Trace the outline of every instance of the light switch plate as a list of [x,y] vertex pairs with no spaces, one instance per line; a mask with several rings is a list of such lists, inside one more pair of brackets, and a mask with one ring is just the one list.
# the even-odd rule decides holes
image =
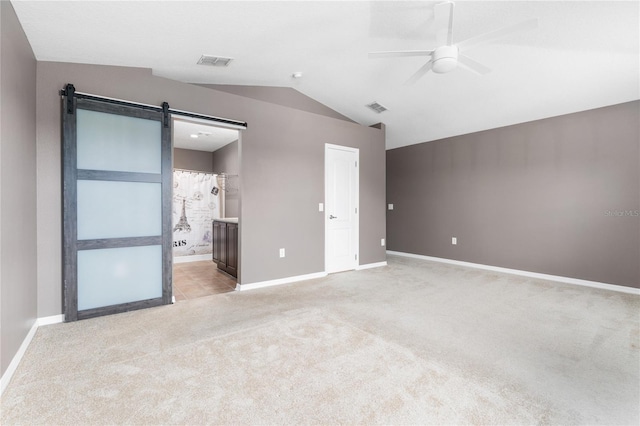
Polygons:
[[282,248],[279,250],[279,254],[280,258],[284,258],[285,256],[285,250],[286,249]]
[[385,246],[385,240],[383,237],[381,240],[381,246]]
[[452,237],[452,245],[457,245],[457,239],[456,237]]
[[392,210],[394,209],[394,205],[392,204],[388,204],[388,210]]
[[323,203],[319,203],[319,212],[323,212],[324,210],[324,205]]

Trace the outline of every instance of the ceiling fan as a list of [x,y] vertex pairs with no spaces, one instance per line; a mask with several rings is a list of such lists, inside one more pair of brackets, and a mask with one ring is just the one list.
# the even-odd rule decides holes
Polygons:
[[436,5],[434,9],[435,26],[437,30],[436,39],[439,47],[429,50],[386,51],[369,53],[369,58],[386,58],[416,56],[429,56],[429,60],[410,77],[405,84],[413,84],[431,70],[436,73],[446,73],[452,71],[459,65],[463,68],[480,75],[486,74],[492,70],[460,52],[465,51],[493,41],[519,31],[536,29],[538,25],[537,17],[519,23],[476,36],[454,44],[453,39],[453,16],[454,4],[451,0]]

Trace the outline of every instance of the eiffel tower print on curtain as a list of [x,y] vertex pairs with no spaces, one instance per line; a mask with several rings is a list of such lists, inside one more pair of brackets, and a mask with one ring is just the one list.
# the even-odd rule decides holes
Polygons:
[[174,226],[173,232],[180,231],[186,232],[190,232],[191,231],[191,227],[189,223],[188,222],[186,215],[186,209],[185,207],[186,199],[183,198],[182,203],[182,209],[181,216],[178,223]]

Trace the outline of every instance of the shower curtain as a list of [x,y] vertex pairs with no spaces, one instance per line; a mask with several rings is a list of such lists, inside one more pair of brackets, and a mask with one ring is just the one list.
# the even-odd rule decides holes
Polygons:
[[212,253],[212,220],[220,217],[220,191],[214,189],[217,185],[216,174],[193,172],[174,170],[173,181],[173,204],[172,208],[173,222],[173,257],[184,257],[178,260],[189,260],[184,256],[196,256],[205,258]]

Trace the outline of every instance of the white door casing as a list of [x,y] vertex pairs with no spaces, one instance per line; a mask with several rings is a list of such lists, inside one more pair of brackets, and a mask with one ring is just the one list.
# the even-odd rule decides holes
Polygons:
[[325,144],[325,271],[330,273],[356,269],[359,263],[359,149],[329,144]]

